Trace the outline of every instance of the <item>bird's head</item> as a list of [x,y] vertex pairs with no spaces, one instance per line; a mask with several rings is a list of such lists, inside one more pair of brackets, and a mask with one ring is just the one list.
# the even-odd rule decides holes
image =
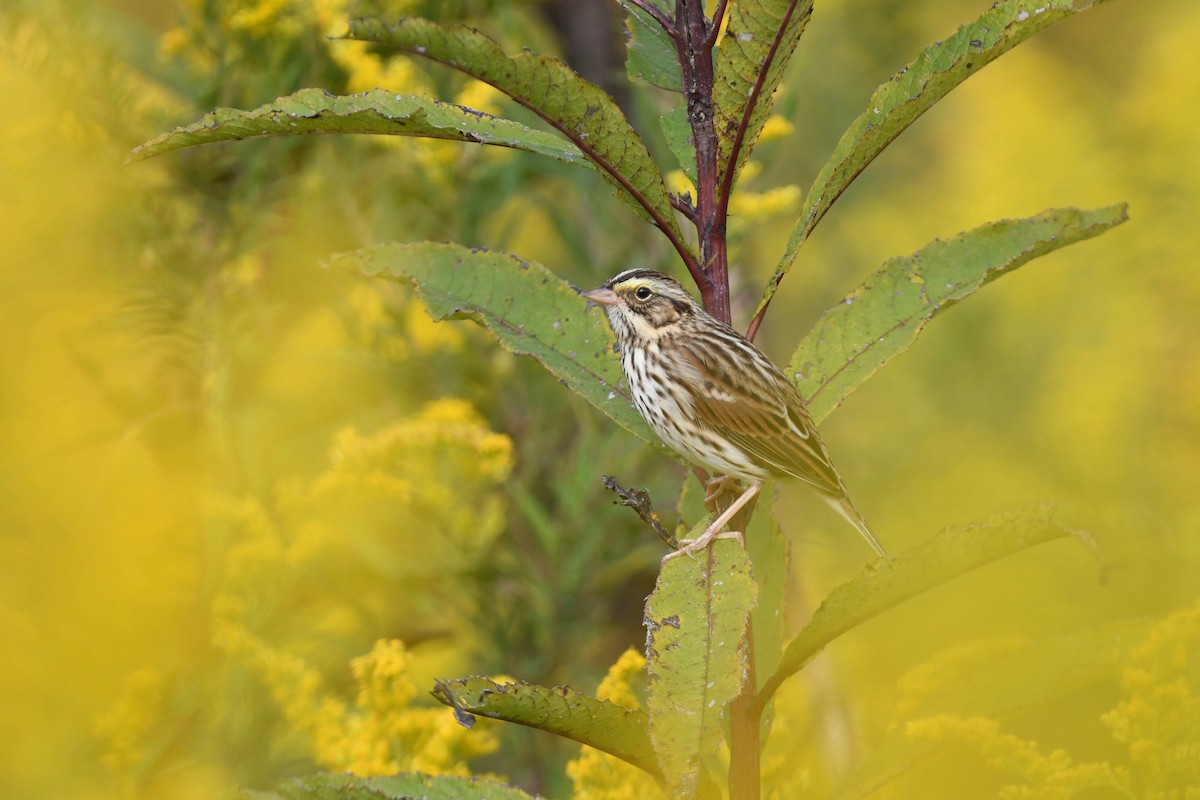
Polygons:
[[691,318],[701,308],[680,283],[665,274],[652,270],[636,268],[621,272],[596,289],[581,293],[584,297],[603,306],[610,322],[619,339],[634,337],[646,340],[653,340],[676,330],[680,324]]

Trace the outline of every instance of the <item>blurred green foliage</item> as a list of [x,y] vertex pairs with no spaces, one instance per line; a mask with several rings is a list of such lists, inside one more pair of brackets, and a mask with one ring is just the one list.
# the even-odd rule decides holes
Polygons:
[[[669,266],[669,255],[595,176],[518,154],[440,142],[300,139],[213,146],[122,169],[131,145],[219,105],[252,107],[305,85],[352,93],[380,84],[479,107],[501,100],[448,72],[329,39],[350,13],[412,13],[473,22],[510,45],[555,50],[534,2],[182,2],[167,20],[158,4],[121,3],[15,2],[0,12],[0,81],[10,121],[0,133],[0,203],[7,254],[0,272],[0,642],[0,788],[5,796],[208,797],[315,769],[501,771],[515,783],[556,796],[625,797],[635,781],[586,754],[562,769],[574,750],[527,731],[463,731],[421,694],[437,677],[479,670],[591,689],[625,648],[642,640],[640,607],[658,567],[659,541],[599,488],[601,472],[644,486],[668,509],[684,473],[559,388],[538,366],[506,357],[469,326],[430,322],[406,290],[319,268],[326,254],[385,241],[433,239],[512,250],[588,286],[631,263]],[[1031,214],[1051,205],[1131,202],[1133,223],[1009,277],[933,325],[920,344],[849,399],[823,430],[857,499],[890,545],[913,546],[944,525],[1050,499],[1097,541],[1096,562],[1060,544],[1027,553],[917,599],[836,643],[783,695],[765,763],[774,797],[876,790],[872,797],[1178,797],[1194,789],[1197,570],[1200,566],[1200,396],[1199,237],[1190,221],[1200,180],[1190,99],[1198,92],[1200,12],[1185,0],[1109,4],[1024,46],[961,87],[866,172],[825,222],[777,297],[762,339],[779,360],[815,319],[886,258],[991,219]],[[736,320],[746,320],[792,222],[753,210],[786,211],[872,89],[920,48],[982,9],[944,0],[904,5],[848,0],[819,6],[780,101],[794,127],[757,150],[733,252]],[[794,539],[792,587],[812,605],[862,564],[839,521],[799,491],[785,493],[779,518]],[[637,665],[623,657],[600,694],[633,702]]]

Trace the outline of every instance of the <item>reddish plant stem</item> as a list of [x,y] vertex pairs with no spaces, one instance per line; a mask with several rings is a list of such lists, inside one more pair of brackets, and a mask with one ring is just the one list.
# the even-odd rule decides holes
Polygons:
[[696,208],[691,201],[690,195],[681,195],[670,194],[670,201],[673,207],[694,223],[697,218],[697,212]]
[[[676,0],[674,27],[672,33],[682,70],[683,89],[696,157],[697,199],[688,216],[696,226],[700,245],[703,280],[697,281],[705,309],[715,317],[727,323],[731,322],[726,235],[727,197],[722,203],[718,175],[718,149],[714,121],[714,96],[715,77],[712,52],[728,2],[721,0],[711,21],[705,18],[702,0]],[[761,709],[757,707],[753,625],[751,619],[746,630],[747,675],[743,690],[730,706],[730,765],[729,780],[730,800],[759,800],[761,793],[760,739]],[[732,522],[736,529],[745,531],[755,504],[751,503]]]
[[697,182],[696,224],[701,251],[701,271],[704,277],[698,284],[705,309],[715,317],[727,323],[731,321],[727,260],[725,219],[720,213],[718,200],[717,141],[714,125],[713,92],[715,79],[708,20],[705,16],[702,0],[676,0],[675,26],[677,34],[674,38],[682,70],[683,88],[696,156]]
[[709,32],[706,39],[706,46],[711,49],[716,44],[727,8],[728,0],[720,0],[711,20]]
[[729,800],[759,800],[761,796],[761,746],[760,735],[762,710],[757,706],[753,624],[748,624],[745,635],[747,654],[746,681],[741,693],[729,705],[730,731]]
[[755,316],[751,321],[748,327],[745,335],[748,340],[753,341],[762,322],[766,310],[766,306],[763,307]]

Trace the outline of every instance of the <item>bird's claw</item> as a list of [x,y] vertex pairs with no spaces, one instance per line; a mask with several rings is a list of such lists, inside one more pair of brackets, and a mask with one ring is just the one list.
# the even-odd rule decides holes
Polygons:
[[711,477],[704,481],[705,493],[704,504],[706,508],[713,510],[714,503],[734,485],[736,485],[736,479],[728,475],[720,475],[722,476]]
[[707,531],[695,539],[679,540],[680,548],[666,555],[662,560],[663,564],[672,559],[685,554],[694,558],[695,554],[707,548],[716,539],[733,539],[738,541],[744,548],[745,544],[742,532],[736,531],[729,531],[723,532]]

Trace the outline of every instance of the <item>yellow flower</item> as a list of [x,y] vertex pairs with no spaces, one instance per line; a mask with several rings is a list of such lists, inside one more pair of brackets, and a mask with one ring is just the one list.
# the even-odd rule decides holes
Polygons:
[[800,188],[796,185],[788,185],[761,192],[738,191],[733,194],[730,203],[731,225],[740,225],[785,213],[792,213],[797,210],[802,196]]
[[469,774],[465,764],[469,759],[493,752],[499,744],[489,730],[478,728],[469,731],[458,725],[449,710],[412,707],[417,692],[409,671],[411,657],[400,640],[380,640],[369,655],[352,660],[352,668],[358,687],[357,705],[351,708],[333,698],[324,698],[309,719],[294,717],[295,722],[304,723],[311,736],[314,758],[328,770],[352,772],[359,775],[379,775],[411,770],[431,774]]
[[764,124],[759,137],[759,142],[765,142],[786,137],[794,131],[794,124],[785,117],[778,115],[772,115],[767,118]]
[[316,28],[328,37],[338,36],[345,32],[347,25],[348,13],[346,0],[312,0],[312,13]]
[[[628,763],[601,751],[583,745],[579,756],[567,763],[567,773],[574,783],[574,800],[655,800],[666,797],[655,781],[647,773]],[[608,671],[597,692],[597,696],[627,708],[635,709],[640,706],[633,690],[634,679],[643,674],[645,660],[641,653],[631,649],[626,651]]]
[[901,719],[911,717],[927,702],[943,693],[948,687],[959,683],[964,675],[985,667],[989,663],[1032,646],[1028,640],[1018,636],[1007,636],[988,640],[963,643],[944,650],[902,676],[897,684],[898,694],[895,711],[896,716]]
[[1045,755],[1035,743],[1004,732],[996,721],[981,717],[957,717],[950,715],[940,715],[911,723],[906,726],[906,733],[910,738],[966,744],[981,753],[989,765],[1019,778],[1021,782],[1007,785],[997,795],[1005,800],[1067,800],[1086,790],[1096,788],[1115,789],[1133,797],[1132,779],[1127,769],[1105,762],[1076,764],[1065,751],[1057,750]]
[[598,687],[597,697],[614,703],[628,709],[636,709],[641,706],[633,690],[633,681],[645,670],[646,660],[643,654],[637,650],[630,648],[623,653],[618,660],[610,669]]
[[281,27],[286,21],[286,15],[290,8],[290,0],[257,0],[228,10],[223,21],[226,28],[234,32],[242,31],[258,36],[264,36],[282,33]]
[[696,192],[694,184],[688,176],[681,170],[671,170],[665,177],[665,182],[668,190],[677,195],[685,195],[690,194],[694,199],[696,196]]
[[1131,663],[1122,671],[1122,684],[1127,693],[1126,699],[1102,717],[1113,736],[1128,747],[1132,761],[1147,784],[1154,789],[1158,777],[1174,775],[1181,779],[1186,775],[1200,786],[1200,759],[1195,758],[1200,746],[1200,603],[1166,617],[1152,628],[1141,645],[1132,652]]
[[371,53],[364,42],[344,41],[332,51],[334,58],[349,74],[347,88],[350,93],[369,91],[378,88],[402,94],[425,94],[429,88],[424,75],[410,58],[393,57]]
[[188,32],[183,27],[176,27],[167,30],[161,37],[159,41],[160,52],[165,56],[172,57],[180,56],[188,46],[190,38]]
[[102,760],[105,765],[116,770],[132,767],[143,759],[147,742],[159,724],[162,711],[165,681],[161,673],[151,668],[144,668],[132,674],[125,680],[118,698],[114,705],[98,719],[95,725],[95,733],[107,743]]
[[455,99],[456,104],[475,109],[493,115],[498,115],[501,111],[498,102],[503,95],[499,90],[487,83],[477,80],[471,80],[457,95]]
[[[210,609],[212,643],[230,658],[249,667],[265,685],[293,739],[299,733],[313,760],[325,769],[371,775],[408,771],[468,774],[467,761],[497,748],[495,737],[483,726],[467,732],[447,710],[414,706],[420,694],[410,671],[414,656],[400,640],[378,640],[368,654],[350,660],[349,669],[358,688],[351,702],[327,690],[323,673],[305,657],[269,637],[267,621],[289,605],[293,579],[318,566],[336,575],[338,562],[356,552],[346,535],[365,541],[375,563],[389,557],[388,546],[404,550],[387,569],[444,575],[456,568],[467,568],[501,529],[504,514],[496,488],[512,468],[512,441],[488,429],[482,417],[464,400],[445,398],[430,402],[419,412],[367,435],[349,427],[335,437],[328,470],[310,480],[282,480],[271,503],[252,498],[212,497],[206,504],[212,517],[232,529],[223,581]],[[308,620],[314,631],[348,632],[345,609],[333,608]],[[379,585],[354,587],[364,609],[378,599]],[[396,519],[420,519],[421,525],[396,525]]]
[[351,668],[359,688],[357,701],[360,708],[367,709],[375,713],[383,713],[404,708],[416,697],[417,690],[407,672],[412,660],[400,640],[378,640],[369,655],[351,660]]
[[405,330],[408,341],[417,354],[424,355],[436,352],[460,352],[466,339],[462,326],[441,323],[434,321],[419,303],[411,302],[406,306],[405,321]]

